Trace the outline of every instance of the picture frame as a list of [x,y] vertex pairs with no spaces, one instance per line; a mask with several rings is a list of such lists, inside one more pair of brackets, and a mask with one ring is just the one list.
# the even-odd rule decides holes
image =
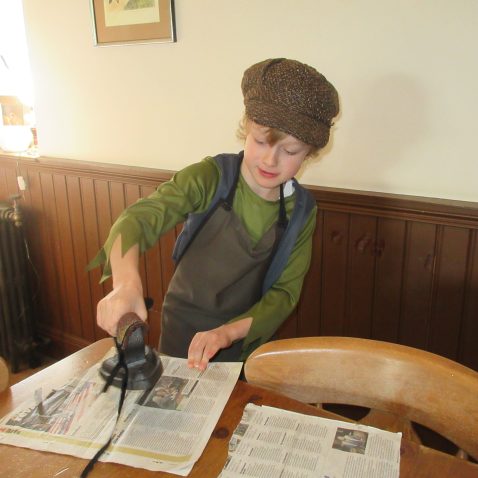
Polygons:
[[176,42],[176,35],[174,9],[174,0],[90,0],[94,31],[95,46],[172,42]]

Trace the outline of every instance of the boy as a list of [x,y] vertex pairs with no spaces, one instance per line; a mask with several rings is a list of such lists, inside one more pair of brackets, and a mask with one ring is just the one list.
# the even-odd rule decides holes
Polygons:
[[270,339],[298,302],[304,277],[309,267],[316,214],[314,199],[293,178],[305,160],[327,144],[333,119],[338,113],[338,96],[334,87],[315,69],[298,61],[279,58],[258,63],[245,70],[242,82],[245,112],[240,131],[244,144],[244,152],[209,157],[178,172],[172,180],[159,186],[156,192],[126,209],[114,224],[104,246],[92,264],[106,262],[103,278],[113,275],[113,291],[98,303],[97,324],[114,336],[118,320],[125,313],[134,312],[145,321],[147,316],[138,268],[138,255],[154,244],[160,236],[181,222],[186,221],[173,253],[177,266],[163,303],[160,352],[188,359],[189,366],[204,370],[210,360],[232,361],[243,360],[258,346]]

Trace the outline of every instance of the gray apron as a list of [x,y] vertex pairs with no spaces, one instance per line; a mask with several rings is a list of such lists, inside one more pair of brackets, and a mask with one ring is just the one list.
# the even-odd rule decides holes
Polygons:
[[[267,231],[258,243],[254,246],[241,221],[231,208],[236,184],[226,200],[219,203],[179,261],[163,303],[161,333],[159,347],[160,352],[171,356],[187,358],[188,350],[191,340],[197,332],[214,329],[245,312],[261,298],[263,280],[284,227],[285,207],[281,186],[280,220]],[[243,339],[224,349],[220,350],[212,360],[216,361],[238,361],[241,354]]]

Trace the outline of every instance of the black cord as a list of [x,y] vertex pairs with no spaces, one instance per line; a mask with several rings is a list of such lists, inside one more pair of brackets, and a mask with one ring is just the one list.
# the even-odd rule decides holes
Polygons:
[[[128,381],[128,368],[125,359],[123,350],[115,338],[115,343],[119,360],[111,372],[103,388],[102,393],[106,392],[120,370],[124,370],[124,373],[122,381],[121,390],[115,427],[119,420],[126,393]],[[102,446],[89,462],[82,472],[79,478],[86,478],[100,458],[110,445],[114,436],[114,428],[111,435],[111,436],[107,442]]]

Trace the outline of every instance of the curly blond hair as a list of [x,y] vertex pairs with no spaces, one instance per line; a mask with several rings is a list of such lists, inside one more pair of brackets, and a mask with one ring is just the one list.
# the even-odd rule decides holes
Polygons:
[[[247,116],[245,112],[239,122],[236,134],[238,139],[244,142],[246,138],[249,131],[250,123],[254,121]],[[262,125],[267,128],[266,133],[265,131],[267,141],[269,145],[273,145],[287,136],[288,134],[278,129]],[[306,157],[309,158],[316,156],[321,148],[309,145],[310,149]]]

